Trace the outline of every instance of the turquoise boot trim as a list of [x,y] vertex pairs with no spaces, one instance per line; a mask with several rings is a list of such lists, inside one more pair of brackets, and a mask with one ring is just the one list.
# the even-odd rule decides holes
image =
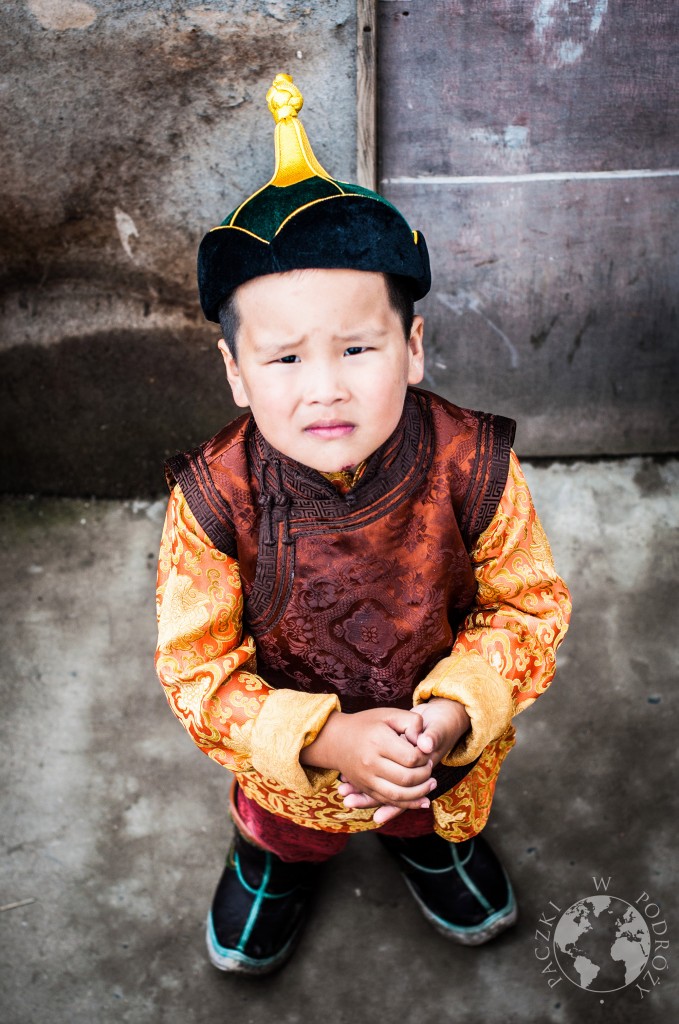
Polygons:
[[263,959],[254,959],[237,950],[221,946],[216,937],[211,912],[207,920],[206,941],[209,957],[212,964],[220,970],[254,974],[263,973],[268,973],[287,958],[296,940],[297,936],[293,934],[284,947],[276,955]]
[[293,890],[284,893],[276,894],[267,893],[266,889],[270,879],[272,868],[272,855],[266,851],[266,865],[259,888],[255,889],[247,883],[242,873],[239,854],[235,852],[234,857],[235,868],[239,882],[243,888],[256,898],[253,904],[236,949],[238,952],[242,952],[246,945],[261,909],[262,904],[265,899],[280,899],[290,896]]
[[261,959],[250,958],[243,952],[251,935],[262,907],[264,900],[273,900],[285,898],[291,895],[294,890],[282,893],[268,893],[266,890],[272,874],[272,855],[267,851],[265,855],[265,866],[260,884],[256,889],[246,881],[243,875],[238,852],[234,852],[234,866],[239,883],[247,892],[254,896],[254,901],[236,947],[223,947],[217,939],[211,911],[208,916],[206,940],[210,959],[213,965],[223,970],[237,970],[247,973],[267,972],[286,958],[292,945],[296,938],[294,934],[282,949],[272,957]]
[[[473,844],[473,839],[467,857],[463,860],[460,858],[455,845],[451,844],[451,852],[455,869],[462,880],[468,889],[478,901],[487,913],[492,914],[494,909],[469,876],[464,866],[470,858],[473,852]],[[512,894],[510,886],[509,891],[510,897]]]
[[402,875],[406,884],[424,916],[436,929],[443,936],[464,945],[480,945],[490,940],[516,922],[518,913],[515,897],[511,886],[508,881],[509,893],[506,905],[501,909],[492,913],[483,921],[476,925],[470,926],[464,926],[454,925],[434,913],[423,901],[407,876]]
[[467,889],[479,903],[487,915],[483,921],[475,925],[466,926],[453,924],[430,909],[419,894],[406,873],[402,871],[402,877],[426,919],[445,937],[466,945],[478,945],[486,942],[516,922],[518,915],[516,900],[511,883],[504,869],[500,866],[507,888],[507,899],[505,905],[499,909],[494,908],[468,874],[466,867],[474,853],[474,840],[471,840],[462,858],[455,844],[449,843],[452,863],[446,867],[432,868],[423,866],[402,852],[398,852],[398,859],[416,869],[419,873],[434,876],[456,872]]

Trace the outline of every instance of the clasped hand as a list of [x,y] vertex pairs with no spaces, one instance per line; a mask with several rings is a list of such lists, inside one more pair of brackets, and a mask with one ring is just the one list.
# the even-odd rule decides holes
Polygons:
[[339,769],[341,779],[339,790],[347,807],[355,808],[377,807],[372,819],[380,825],[406,810],[429,807],[429,795],[437,786],[432,774],[433,768],[456,744],[469,727],[469,718],[462,704],[447,699],[435,698],[408,711],[391,708],[376,708],[350,715],[333,712],[315,741],[301,751],[300,759],[303,764]]

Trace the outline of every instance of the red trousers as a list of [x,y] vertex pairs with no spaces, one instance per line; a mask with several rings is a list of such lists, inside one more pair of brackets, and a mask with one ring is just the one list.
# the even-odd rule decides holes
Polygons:
[[[234,781],[231,796],[231,813],[235,826],[247,840],[275,854],[282,860],[288,862],[306,861],[323,862],[338,854],[348,842],[349,833],[327,832],[305,827],[273,814],[246,797]],[[432,807],[425,810],[408,810],[379,828],[382,834],[404,838],[413,838],[434,832]]]

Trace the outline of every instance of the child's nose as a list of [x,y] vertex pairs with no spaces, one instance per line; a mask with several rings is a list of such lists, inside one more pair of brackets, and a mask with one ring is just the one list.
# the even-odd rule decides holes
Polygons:
[[318,362],[309,367],[309,376],[306,389],[306,396],[308,401],[327,405],[347,397],[347,390],[342,375],[333,364],[322,362]]

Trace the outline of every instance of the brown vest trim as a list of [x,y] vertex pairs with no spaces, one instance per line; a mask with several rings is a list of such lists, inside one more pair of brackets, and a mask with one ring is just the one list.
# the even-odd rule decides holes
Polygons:
[[203,450],[199,447],[187,453],[178,454],[166,461],[166,478],[170,488],[178,484],[196,520],[212,542],[220,551],[232,557],[237,558],[237,551],[233,515],[229,503],[214,485]]
[[[249,415],[239,417],[212,440],[189,452],[176,455],[166,463],[166,476],[170,487],[178,483],[197,521],[216,547],[232,557],[238,557],[233,509],[213,476],[215,456],[231,463],[230,449],[236,454],[241,473],[246,458],[258,465],[266,461],[264,476],[272,491],[277,492],[276,471],[282,472],[281,484],[292,500],[292,508],[273,507],[270,524],[277,534],[280,521],[285,518],[293,536],[329,531],[328,516],[335,531],[359,529],[404,502],[428,474],[434,454],[434,435],[431,417],[431,402],[447,407],[445,400],[417,388],[409,388],[403,419],[390,439],[368,461],[368,466],[356,488],[342,496],[322,474],[302,467],[270,448]],[[476,439],[468,439],[472,463],[463,502],[456,509],[461,534],[468,552],[493,519],[506,484],[516,423],[504,417],[480,412],[456,411],[476,421]]]
[[[279,500],[272,509],[271,518],[274,526],[287,517],[290,535],[299,536],[359,529],[384,516],[407,500],[426,480],[434,457],[434,436],[427,393],[411,390],[407,397],[402,418],[391,436],[368,458],[366,467],[357,485],[344,495],[319,472],[301,465],[272,448],[257,428],[246,433],[249,466],[264,467],[258,484],[260,500],[264,491],[277,496]],[[289,501],[281,500],[285,494]]]
[[460,518],[460,528],[467,550],[471,550],[479,536],[491,523],[505,488],[509,469],[510,450],[514,439],[516,426],[514,421],[504,417],[480,412],[473,412],[478,419],[478,435],[470,481],[463,503]]

